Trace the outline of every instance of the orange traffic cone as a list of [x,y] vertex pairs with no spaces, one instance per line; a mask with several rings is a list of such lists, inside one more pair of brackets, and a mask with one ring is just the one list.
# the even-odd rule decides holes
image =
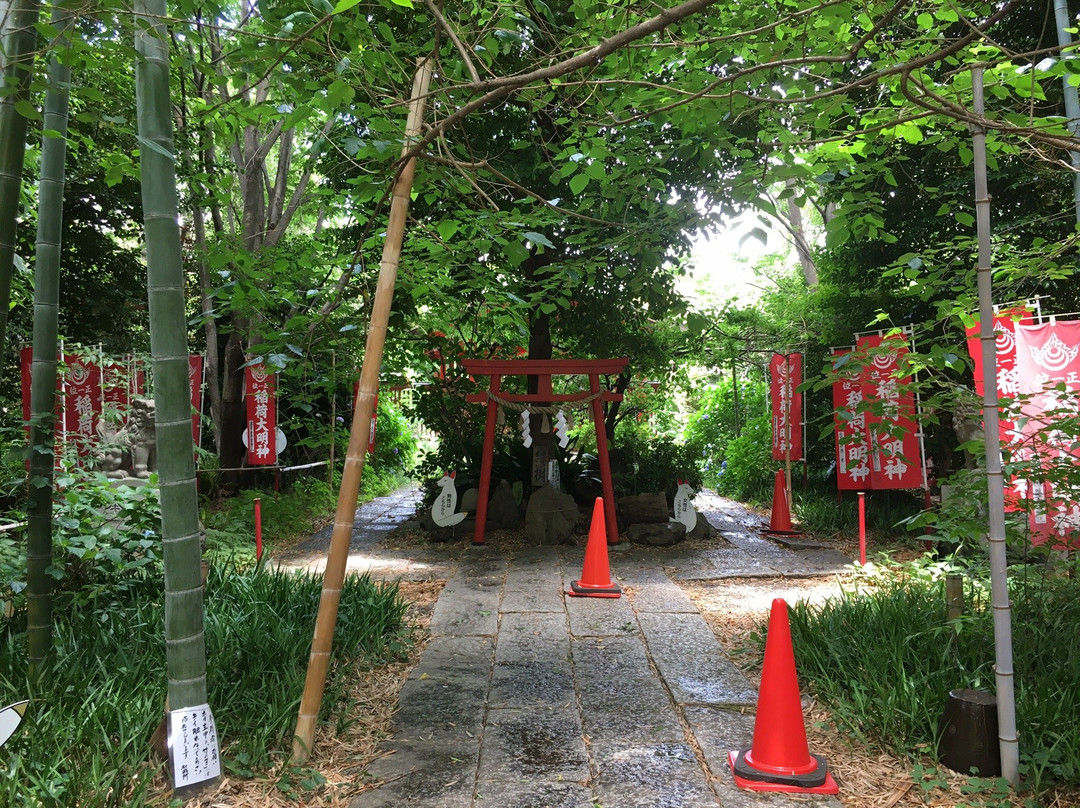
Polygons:
[[775,477],[774,492],[770,525],[767,533],[781,535],[797,535],[799,531],[794,530],[792,525],[789,506],[785,474],[784,470],[778,470]]
[[785,600],[777,598],[772,603],[752,746],[749,750],[729,753],[729,761],[736,784],[749,790],[825,794],[838,794],[838,785],[828,771],[825,759],[809,753],[801,709],[801,702]]
[[575,596],[618,598],[621,594],[621,587],[611,581],[609,569],[603,499],[598,497],[595,501],[594,508],[585,555],[582,579],[572,582],[568,595]]

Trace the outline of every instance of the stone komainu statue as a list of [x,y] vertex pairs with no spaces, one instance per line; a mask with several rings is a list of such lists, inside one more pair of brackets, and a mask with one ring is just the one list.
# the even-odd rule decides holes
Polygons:
[[98,442],[94,453],[96,468],[111,479],[147,479],[156,468],[156,444],[155,405],[153,399],[133,399],[126,424],[118,428],[114,423],[102,417],[98,425]]
[[130,437],[130,448],[132,460],[133,476],[140,479],[147,479],[156,468],[156,446],[155,405],[153,399],[137,398],[132,401],[132,407],[128,425]]

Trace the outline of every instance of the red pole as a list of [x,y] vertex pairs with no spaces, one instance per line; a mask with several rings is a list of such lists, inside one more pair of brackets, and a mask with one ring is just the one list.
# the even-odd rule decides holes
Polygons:
[[253,499],[254,509],[255,533],[256,555],[257,562],[261,561],[263,551],[262,536],[261,513],[261,502],[260,498]]
[[[592,400],[592,407],[597,449],[597,457],[600,468],[608,544],[613,546],[619,542],[618,526],[616,520],[615,503],[605,427],[602,399],[598,396]],[[599,374],[590,374],[590,394],[596,394],[600,392]]]
[[[486,522],[491,473],[493,462],[493,453],[498,410],[498,405],[495,400],[489,399],[487,405],[483,453],[481,461],[481,468],[473,542],[474,546],[484,545],[485,541]],[[493,374],[490,378],[490,390],[492,394],[499,394],[501,387],[501,379],[499,375]]]
[[866,565],[866,525],[865,502],[865,492],[858,492],[859,541],[859,545],[860,565]]

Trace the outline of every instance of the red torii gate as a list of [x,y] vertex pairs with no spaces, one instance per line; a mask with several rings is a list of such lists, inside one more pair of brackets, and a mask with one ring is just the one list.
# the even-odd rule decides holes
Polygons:
[[[509,403],[546,405],[562,403],[590,402],[596,434],[598,460],[600,468],[608,544],[618,544],[618,531],[606,434],[604,428],[603,401],[622,401],[622,394],[601,389],[599,376],[621,373],[629,361],[627,357],[617,359],[522,360],[462,360],[462,366],[469,375],[490,377],[489,391],[467,395],[468,403],[487,403],[485,434],[473,545],[482,545],[484,541],[497,415],[501,402]],[[589,379],[589,393],[553,394],[552,375],[587,375]],[[502,377],[515,375],[538,376],[538,391],[534,394],[500,394]]]

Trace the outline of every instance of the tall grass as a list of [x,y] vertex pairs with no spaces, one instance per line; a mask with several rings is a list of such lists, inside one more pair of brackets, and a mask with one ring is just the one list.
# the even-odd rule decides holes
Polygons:
[[[969,575],[967,582],[967,613],[951,623],[946,620],[943,568],[924,562],[879,574],[856,589],[822,605],[795,604],[789,612],[801,683],[827,704],[840,727],[870,744],[880,744],[902,754],[918,750],[934,752],[940,719],[950,690],[960,688],[994,689],[994,642],[991,610],[986,595],[987,580],[980,574]],[[1037,790],[1050,784],[1080,785],[1080,648],[1080,580],[1043,568],[1012,571],[1013,639],[1017,715],[1022,772]]]
[[[124,594],[123,599],[85,609],[57,609],[55,662],[34,689],[26,678],[25,618],[16,618],[6,624],[0,654],[0,704],[31,698],[23,725],[3,749],[4,768],[0,769],[0,806],[126,807],[146,804],[159,763],[151,759],[148,742],[161,717],[165,693],[163,607],[159,583],[148,581],[144,587]],[[316,576],[278,571],[246,572],[212,570],[207,585],[207,644],[210,699],[222,745],[222,764],[231,775],[250,776],[268,769],[288,755],[307,663],[321,583]],[[395,586],[373,583],[367,576],[348,577],[341,599],[333,665],[323,704],[323,719],[344,715],[351,668],[401,655],[409,638],[403,620],[406,607]]]

